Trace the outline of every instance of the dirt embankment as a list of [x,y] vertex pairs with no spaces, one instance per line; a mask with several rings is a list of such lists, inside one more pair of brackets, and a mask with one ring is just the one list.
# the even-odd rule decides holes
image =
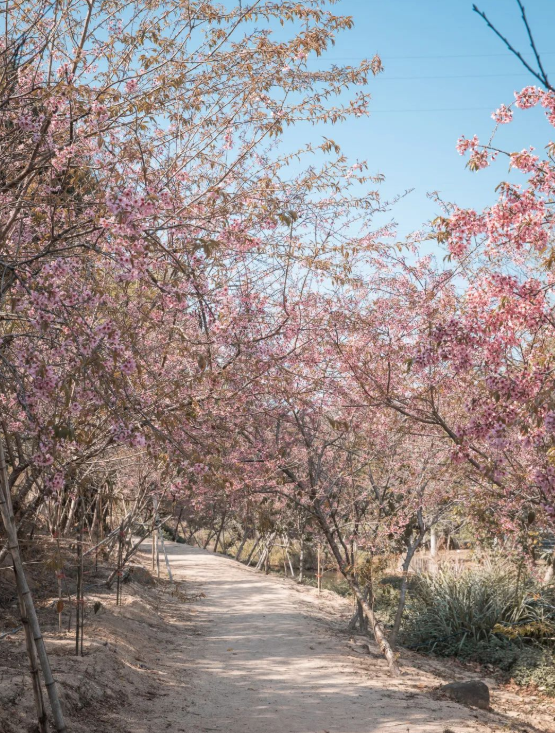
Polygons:
[[[54,673],[61,695],[69,731],[73,733],[120,733],[139,730],[134,723],[141,718],[141,709],[165,694],[160,663],[164,647],[172,644],[176,636],[187,638],[193,631],[185,595],[175,595],[175,589],[164,581],[156,585],[147,572],[136,573],[123,585],[122,604],[116,606],[115,587],[109,591],[104,584],[109,572],[101,568],[97,574],[90,567],[85,584],[86,612],[84,631],[83,656],[75,655],[75,610],[72,608],[71,631],[67,631],[69,602],[65,602],[63,617],[63,631],[59,632],[56,608],[57,594],[52,572],[45,577],[33,567],[29,575]],[[0,639],[0,733],[27,733],[35,730],[32,691],[23,633],[19,630]],[[0,572],[0,636],[19,627],[15,590],[9,569],[4,567]]]
[[[499,687],[493,679],[485,679],[492,688],[492,712],[483,712],[439,698],[435,690],[443,682],[484,676],[478,670],[402,652],[403,677],[393,681],[374,644],[366,645],[345,631],[351,604],[333,593],[296,585],[293,581],[264,576],[229,559],[186,546],[168,543],[170,560],[179,588],[164,582],[152,587],[136,580],[125,585],[122,606],[115,606],[115,591],[106,591],[102,576],[89,575],[86,586],[87,612],[83,658],[75,656],[73,633],[58,632],[54,588],[35,588],[55,673],[59,681],[71,733],[140,733],[220,731],[224,733],[377,733],[395,730],[413,733],[526,730],[555,731],[555,705],[542,697]],[[21,632],[0,640],[0,733],[22,733],[33,730],[32,694]],[[17,625],[15,598],[5,570],[0,571],[1,633]],[[95,615],[94,603],[102,605]]]

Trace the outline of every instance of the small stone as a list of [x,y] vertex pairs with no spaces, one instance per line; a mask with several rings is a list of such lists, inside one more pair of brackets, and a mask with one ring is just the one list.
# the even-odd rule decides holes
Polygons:
[[438,691],[455,701],[462,704],[471,706],[486,710],[490,708],[490,695],[488,686],[483,682],[479,680],[473,680],[464,682],[454,682],[447,684],[441,686]]

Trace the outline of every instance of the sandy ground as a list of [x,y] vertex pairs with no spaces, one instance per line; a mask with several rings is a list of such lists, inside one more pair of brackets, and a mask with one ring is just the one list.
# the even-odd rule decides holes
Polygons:
[[[443,682],[484,676],[453,661],[434,660],[403,651],[400,660],[405,674],[393,680],[375,646],[361,645],[362,637],[352,638],[346,630],[351,609],[350,602],[326,590],[319,596],[316,590],[276,576],[266,576],[233,560],[182,544],[166,543],[176,584],[163,582],[153,587],[137,581],[124,585],[123,605],[115,606],[114,591],[107,591],[100,575],[91,573],[83,657],[75,657],[72,633],[58,632],[51,598],[45,596],[41,602],[41,616],[47,645],[66,711],[69,733],[200,733],[207,731],[230,733],[456,733],[495,731],[555,732],[555,703],[540,696],[497,687],[494,680],[485,679],[492,690],[492,712],[479,711],[440,698],[435,690]],[[21,632],[0,642],[0,733],[34,732],[32,698]],[[7,626],[15,625],[16,601],[10,601],[9,588],[4,590],[4,608],[8,610]],[[103,604],[97,615],[91,610],[95,600]],[[148,548],[145,544],[142,560],[148,566]]]
[[187,638],[176,637],[164,662],[165,673],[173,680],[167,696],[146,707],[133,730],[139,733],[168,729],[179,731],[219,731],[223,733],[383,733],[392,731],[437,733],[509,729],[520,723],[542,723],[541,729],[550,730],[549,721],[553,722],[552,708],[542,720],[516,714],[522,702],[515,694],[513,702],[493,692],[494,715],[437,698],[433,691],[441,682],[470,677],[466,669],[425,662],[418,655],[402,655],[403,678],[393,681],[375,646],[368,655],[345,631],[345,619],[350,610],[350,604],[329,591],[319,596],[314,589],[298,586],[292,581],[264,575],[227,558],[187,546],[168,543],[171,566],[176,578],[186,579],[189,594],[196,592],[198,599],[192,606],[194,632]]

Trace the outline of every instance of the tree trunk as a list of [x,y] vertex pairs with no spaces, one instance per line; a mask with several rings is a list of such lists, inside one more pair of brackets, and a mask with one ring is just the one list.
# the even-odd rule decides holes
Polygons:
[[246,565],[249,566],[252,560],[254,554],[260,542],[260,538],[258,535],[255,540],[253,544],[253,546],[250,552],[246,561]]
[[207,549],[208,545],[214,535],[214,531],[210,530],[207,538],[203,546],[203,549]]
[[178,531],[181,518],[183,511],[183,507],[181,507],[180,510],[175,529],[173,534],[174,542],[177,542],[178,538]]
[[[361,632],[367,634],[368,632],[368,619],[365,614],[362,606],[357,598],[356,603],[356,610],[351,619],[348,626],[349,630],[355,630],[357,626]],[[368,598],[368,590],[366,590],[365,594]]]
[[[216,552],[217,550],[218,545],[220,541],[220,537],[222,534],[224,527],[226,516],[226,512],[224,512],[221,524],[220,525],[217,535],[213,551]],[[224,550],[223,546],[223,542],[222,545],[222,550]]]
[[240,561],[241,557],[246,541],[247,541],[249,532],[245,530],[245,532],[242,539],[235,558],[238,561]]
[[62,517],[60,532],[64,533],[70,528],[74,518],[77,507],[78,501],[78,496],[74,496],[69,507],[69,511],[66,516],[64,522]]
[[415,542],[410,545],[408,549],[402,566],[403,574],[399,600],[393,627],[392,631],[389,638],[391,645],[395,646],[402,619],[403,614],[406,601],[406,596],[408,584],[408,576],[412,559],[416,551],[420,545],[424,536],[420,534]]
[[548,584],[552,580],[555,573],[555,548],[550,559],[549,564],[546,569],[543,579],[543,584]]
[[347,565],[335,540],[332,532],[329,527],[318,500],[315,500],[313,504],[319,523],[326,537],[329,546],[338,564],[340,571],[347,581],[356,598],[360,603],[370,622],[376,642],[387,661],[392,676],[400,676],[401,672],[396,660],[396,656],[391,646],[388,641],[382,626],[375,614],[373,608],[366,599],[356,579],[352,574]]
[[270,554],[274,544],[274,539],[277,532],[273,532],[268,538],[267,542],[259,558],[256,568],[258,570],[264,567],[265,574],[268,574],[269,570],[269,564]]
[[437,535],[436,531],[434,527],[432,527],[430,533],[430,562],[429,573],[436,574],[438,569],[437,556]]
[[289,551],[289,540],[285,551],[286,552],[286,556],[292,578],[294,578],[294,571],[291,558]]
[[397,662],[395,654],[385,635],[382,625],[378,620],[371,605],[367,601],[357,581],[342,570],[343,575],[348,581],[356,597],[369,619],[375,639],[388,664],[390,671],[393,676],[400,676],[401,672]]
[[267,550],[266,555],[264,566],[264,571],[267,576],[269,574],[270,562],[270,558],[271,552],[273,548],[273,541],[269,542]]
[[432,528],[430,534],[430,554],[431,558],[435,560],[437,557],[437,534],[435,528]]
[[268,545],[266,549],[266,557],[264,563],[264,572],[267,576],[270,571],[270,556],[274,547],[277,532],[272,532],[268,541]]
[[8,538],[8,546],[12,559],[15,574],[18,596],[22,599],[40,663],[57,733],[63,733],[67,730],[60,702],[35,608],[29,587],[25,575],[23,562],[21,557],[11,499],[8,475],[3,444],[0,441],[0,511],[5,530]]
[[[137,542],[128,549],[122,561],[121,566],[122,570],[128,562],[139,549],[144,542],[144,538],[140,538]],[[112,587],[114,579],[117,577],[117,568],[112,571],[106,583],[106,587],[110,589]]]
[[[163,528],[160,532],[160,539],[165,561],[165,563],[170,582],[174,583],[173,582],[173,578],[169,561],[165,545],[165,542],[163,532]],[[155,521],[160,525],[160,521],[157,512],[157,503],[155,509],[156,510],[155,517]],[[158,577],[160,576],[159,563],[159,558],[158,561]]]
[[199,530],[198,529],[194,531],[189,531],[189,535],[187,536],[186,528],[182,521],[180,522],[184,538],[186,543],[190,545],[193,540],[198,547],[202,547],[200,543],[197,539],[195,535]]
[[267,546],[264,545],[259,555],[257,563],[255,567],[256,571],[260,569],[265,559],[267,550]]

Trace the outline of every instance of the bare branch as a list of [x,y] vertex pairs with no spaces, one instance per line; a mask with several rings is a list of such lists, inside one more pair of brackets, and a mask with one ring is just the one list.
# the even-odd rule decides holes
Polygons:
[[473,7],[473,11],[480,15],[487,25],[503,42],[512,54],[516,56],[525,68],[544,86],[551,91],[555,91],[555,89],[549,82],[546,74],[543,68],[525,13],[525,9],[520,0],[517,0],[523,19],[539,69],[539,71],[535,70],[524,58],[522,55],[498,29],[494,26],[485,13],[478,8],[474,3]]
[[535,43],[532,32],[527,19],[525,9],[521,1],[522,0],[517,0],[517,2],[521,11],[522,18],[527,31],[530,42],[531,47],[535,56],[539,69],[544,80],[544,83],[547,88],[552,89],[551,85],[549,83],[547,75],[543,67],[540,56]]

